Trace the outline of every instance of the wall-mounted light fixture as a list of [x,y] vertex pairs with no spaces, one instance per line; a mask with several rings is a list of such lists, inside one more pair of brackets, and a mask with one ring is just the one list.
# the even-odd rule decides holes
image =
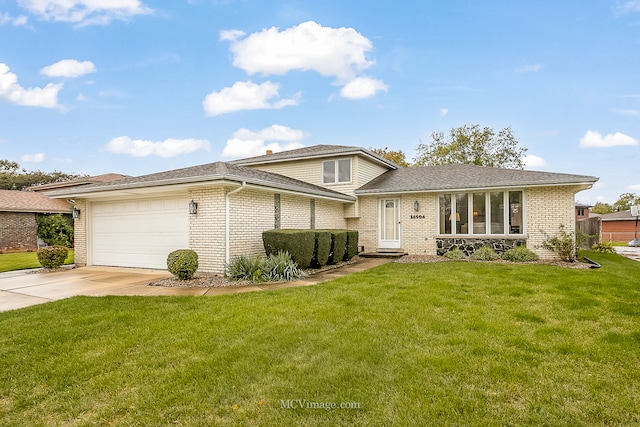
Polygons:
[[414,203],[413,208],[414,206],[414,211],[417,212],[419,211],[419,202],[416,200]]
[[198,204],[193,200],[192,199],[189,203],[189,213],[193,215],[197,214]]
[[72,212],[72,217],[74,220],[79,218],[80,216],[81,211],[75,207],[73,207]]

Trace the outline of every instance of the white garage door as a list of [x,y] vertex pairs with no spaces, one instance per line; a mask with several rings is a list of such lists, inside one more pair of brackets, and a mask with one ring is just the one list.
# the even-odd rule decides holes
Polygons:
[[180,198],[155,198],[153,199],[142,199],[114,202],[104,202],[94,203],[91,210],[92,264],[97,265],[166,269],[166,259],[168,254],[174,250],[188,248],[188,200]]

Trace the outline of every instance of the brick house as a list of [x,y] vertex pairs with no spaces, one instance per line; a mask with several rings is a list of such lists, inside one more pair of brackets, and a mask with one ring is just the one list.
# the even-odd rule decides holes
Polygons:
[[601,241],[608,242],[628,242],[634,239],[636,228],[636,217],[631,216],[631,211],[620,211],[600,216],[601,224]]
[[71,219],[72,205],[64,199],[52,199],[43,194],[26,191],[0,190],[0,251],[11,251],[34,250],[38,248],[37,233],[37,219],[39,215],[60,213],[68,215]]
[[539,247],[545,237],[556,234],[561,224],[571,231],[575,224],[574,194],[591,187],[598,179],[590,176],[479,167],[472,165],[452,165],[404,168],[360,147],[320,145],[229,162],[219,162],[49,193],[54,198],[73,198],[81,214],[75,221],[75,257],[77,265],[108,265],[166,269],[166,256],[172,250],[189,247],[198,253],[201,271],[224,273],[226,263],[238,255],[263,253],[261,232],[275,228],[348,228],[358,230],[364,251],[402,251],[415,254],[441,254],[455,246],[469,252],[486,243],[501,251],[516,244],[525,244],[545,259],[554,256]]

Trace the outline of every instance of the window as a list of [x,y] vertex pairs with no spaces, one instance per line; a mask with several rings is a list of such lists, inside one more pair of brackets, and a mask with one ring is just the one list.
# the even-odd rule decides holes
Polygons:
[[523,191],[492,191],[490,192],[481,192],[440,194],[438,199],[439,207],[439,223],[438,227],[440,235],[519,235],[524,234],[523,209]]
[[340,159],[336,160],[325,161],[322,163],[323,173],[323,184],[347,183],[351,183],[351,159]]

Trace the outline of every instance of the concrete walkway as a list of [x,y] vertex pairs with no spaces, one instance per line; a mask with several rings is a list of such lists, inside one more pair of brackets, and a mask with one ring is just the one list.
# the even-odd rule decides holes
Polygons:
[[391,261],[390,259],[364,258],[358,262],[316,274],[303,280],[292,282],[267,283],[247,286],[206,288],[187,288],[148,286],[151,282],[172,276],[167,271],[130,268],[104,267],[93,266],[48,273],[35,273],[31,271],[23,271],[0,273],[0,311],[11,310],[79,295],[88,296],[105,296],[109,295],[130,296],[180,296],[184,295],[203,296],[211,296],[277,289],[282,288],[314,285],[357,272],[364,271]]

